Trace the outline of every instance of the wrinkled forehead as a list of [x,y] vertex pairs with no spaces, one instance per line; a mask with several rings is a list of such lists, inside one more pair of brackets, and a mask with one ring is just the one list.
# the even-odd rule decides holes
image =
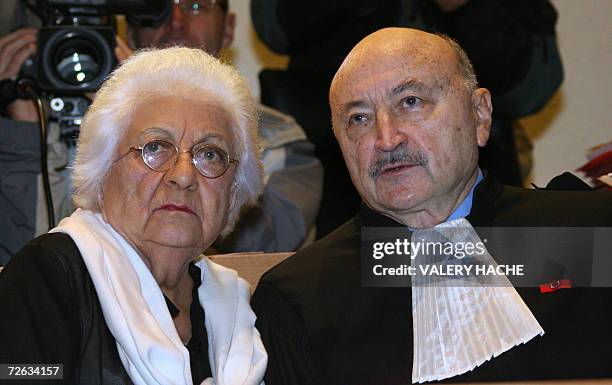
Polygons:
[[136,103],[132,111],[131,122],[126,129],[126,139],[139,141],[157,139],[167,140],[176,144],[184,137],[191,141],[199,142],[209,140],[230,145],[234,138],[233,128],[234,120],[227,106],[219,99],[205,93],[192,97],[169,95],[148,95]]
[[366,40],[360,42],[347,57],[333,79],[330,91],[330,102],[332,106],[347,97],[352,97],[373,92],[384,92],[386,88],[390,89],[407,80],[413,80],[421,83],[432,89],[449,87],[452,80],[458,73],[457,59],[452,49],[444,39],[434,35],[427,34],[426,38],[408,36],[382,41],[378,39]]

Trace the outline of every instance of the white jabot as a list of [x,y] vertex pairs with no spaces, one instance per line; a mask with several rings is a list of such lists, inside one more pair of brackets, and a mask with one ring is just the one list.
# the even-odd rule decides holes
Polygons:
[[[538,335],[543,335],[544,331],[506,276],[496,276],[494,284],[485,283],[473,277],[455,278],[451,281],[424,275],[419,277],[413,277],[412,286],[413,340],[413,360],[412,383],[418,383],[446,379],[469,371],[519,344],[525,343]],[[415,231],[412,236],[413,242],[438,242],[442,239],[453,243],[460,242],[481,242],[477,233],[466,219],[460,218],[439,225],[431,229]],[[498,266],[490,254],[486,252],[471,263]],[[412,261],[412,267],[433,262],[426,260],[432,256],[418,254]]]
[[[71,236],[80,251],[99,298],[106,323],[116,340],[120,358],[132,381],[138,385],[192,385],[189,354],[178,335],[162,292],[150,271],[130,244],[96,213],[79,209],[63,220],[50,232],[62,232]],[[249,285],[236,272],[213,263],[205,257],[196,264],[202,271],[202,284],[198,289],[199,299],[205,313],[205,323],[209,345],[209,359],[213,377],[205,380],[202,384],[229,385],[254,385],[262,383],[267,363],[267,356],[259,333],[254,326],[256,318],[249,305]]]

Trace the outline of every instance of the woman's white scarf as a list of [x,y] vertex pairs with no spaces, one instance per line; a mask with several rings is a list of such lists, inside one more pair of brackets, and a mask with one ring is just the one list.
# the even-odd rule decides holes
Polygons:
[[[183,385],[192,384],[189,353],[178,335],[161,290],[150,271],[134,249],[97,213],[79,209],[50,232],[66,232],[76,243],[94,284],[106,322],[117,343],[120,359],[134,384],[153,385]],[[198,290],[199,299],[205,313],[205,325],[208,335],[209,357],[213,378],[206,379],[202,384],[230,385],[253,385],[262,383],[267,363],[267,356],[259,333],[254,326],[256,318],[249,305],[250,290],[247,282],[238,277],[236,272],[213,263],[205,257],[196,264],[202,271],[202,284]]]
[[[412,277],[413,355],[412,383],[440,380],[462,374],[473,369],[519,344],[525,343],[538,335],[543,335],[544,331],[506,276],[500,276],[486,282],[473,277],[459,277],[450,281],[444,278],[423,275],[419,277]],[[476,244],[482,241],[467,219],[461,218],[440,224],[431,229],[413,231],[412,242],[433,242],[449,241],[456,244],[462,242]],[[432,264],[431,256],[420,254],[413,257],[411,265],[419,271],[418,265]],[[496,263],[490,253],[486,252],[476,258],[473,262],[496,267]],[[453,264],[457,261],[456,257],[451,255],[446,262]]]

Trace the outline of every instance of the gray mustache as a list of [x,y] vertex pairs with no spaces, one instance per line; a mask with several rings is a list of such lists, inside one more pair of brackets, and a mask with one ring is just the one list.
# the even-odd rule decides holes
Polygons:
[[389,165],[408,163],[413,165],[422,166],[427,165],[427,158],[421,153],[417,151],[413,152],[409,151],[406,146],[400,146],[393,151],[386,153],[382,158],[378,159],[370,166],[368,175],[373,178],[381,174],[383,168]]

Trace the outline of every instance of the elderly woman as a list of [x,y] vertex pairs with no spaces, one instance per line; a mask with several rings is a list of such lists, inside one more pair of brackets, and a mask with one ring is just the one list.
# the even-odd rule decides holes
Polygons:
[[63,377],[66,382],[84,384],[260,384],[268,359],[254,324],[255,317],[248,304],[249,286],[232,271],[198,257],[216,238],[230,231],[244,205],[253,204],[262,190],[261,167],[256,145],[256,110],[244,79],[233,69],[200,50],[184,48],[144,51],[130,58],[103,84],[83,122],[74,169],[75,202],[79,209],[56,228],[26,245],[0,273],[0,363],[63,364]]

